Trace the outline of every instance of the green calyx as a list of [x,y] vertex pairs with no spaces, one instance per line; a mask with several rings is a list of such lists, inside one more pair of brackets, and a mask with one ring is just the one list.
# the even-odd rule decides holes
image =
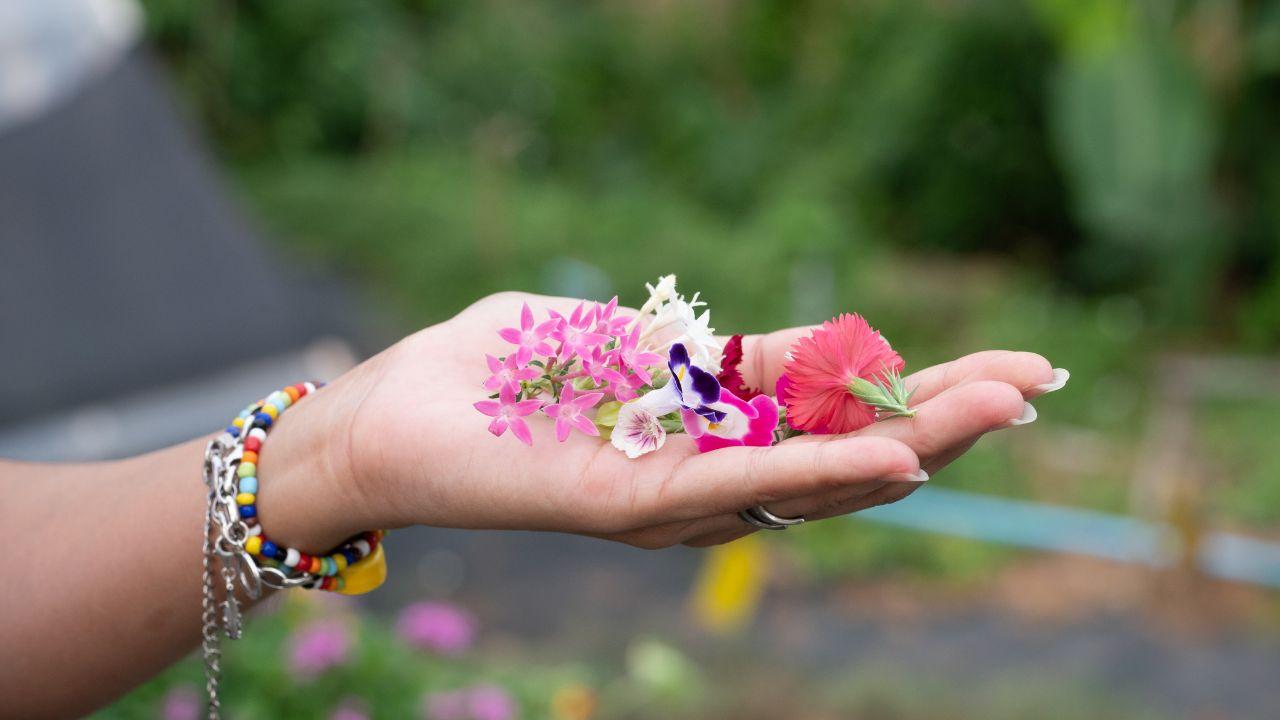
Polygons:
[[847,387],[851,395],[871,407],[884,416],[877,419],[887,419],[891,417],[915,417],[916,410],[908,406],[913,392],[908,391],[900,374],[895,370],[886,370],[880,374],[882,378],[874,381],[859,377],[849,382]]

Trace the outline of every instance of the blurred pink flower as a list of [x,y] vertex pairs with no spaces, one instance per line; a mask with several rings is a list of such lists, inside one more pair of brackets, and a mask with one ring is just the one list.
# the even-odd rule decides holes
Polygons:
[[513,720],[517,714],[517,708],[515,703],[509,695],[500,687],[493,685],[480,685],[471,689],[469,698],[470,716],[472,720]]
[[344,621],[336,619],[326,619],[310,623],[294,632],[289,641],[288,654],[288,666],[294,676],[300,679],[309,679],[335,666],[343,664],[348,659],[351,643],[350,631]]
[[204,709],[201,698],[194,688],[187,686],[179,686],[170,690],[164,697],[160,715],[163,720],[198,720]]
[[518,709],[513,699],[501,688],[495,685],[478,685],[470,688],[433,693],[424,697],[424,710],[427,720],[514,720],[518,715]]
[[477,627],[474,618],[466,611],[450,604],[437,602],[420,602],[408,606],[400,613],[396,626],[397,633],[407,643],[418,648],[448,655],[460,653],[470,648],[474,642]]

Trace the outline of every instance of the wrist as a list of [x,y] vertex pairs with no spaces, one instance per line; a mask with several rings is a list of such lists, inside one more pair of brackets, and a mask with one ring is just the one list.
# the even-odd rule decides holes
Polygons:
[[312,553],[323,553],[355,534],[374,528],[368,508],[355,482],[347,441],[350,418],[342,386],[336,382],[296,403],[278,417],[259,453],[258,471],[261,482],[257,500],[259,517],[264,529],[275,541]]

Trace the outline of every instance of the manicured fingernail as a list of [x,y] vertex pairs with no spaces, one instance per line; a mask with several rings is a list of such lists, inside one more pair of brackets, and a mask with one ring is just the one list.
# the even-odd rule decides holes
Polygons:
[[885,477],[885,481],[894,482],[923,483],[929,479],[929,474],[922,468],[916,474],[900,473],[896,473]]
[[1001,429],[1019,426],[1029,424],[1035,421],[1038,415],[1035,407],[1028,402],[1024,402],[1024,406],[1022,414],[1017,418],[1012,419],[1000,425],[997,429]]
[[1031,387],[1028,392],[1033,397],[1041,395],[1062,389],[1067,383],[1070,377],[1070,372],[1062,368],[1053,368],[1053,381]]

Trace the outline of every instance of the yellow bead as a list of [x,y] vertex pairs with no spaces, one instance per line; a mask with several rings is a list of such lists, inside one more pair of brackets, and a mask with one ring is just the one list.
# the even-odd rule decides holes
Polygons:
[[236,497],[236,503],[242,506],[254,504],[256,497],[253,493],[241,492]]
[[232,421],[232,425],[238,428],[242,428],[244,424],[244,418],[240,418],[238,417]]
[[262,541],[260,536],[255,535],[246,539],[245,546],[246,551],[252,555],[258,555],[260,551]]
[[339,572],[344,571],[348,566],[347,558],[340,553],[335,553],[332,557],[336,565]]
[[386,559],[381,542],[369,556],[350,566],[342,573],[345,583],[343,588],[337,591],[341,594],[348,595],[357,595],[369,592],[383,584],[386,578]]
[[273,420],[277,419],[278,415],[278,411],[274,405],[268,404],[262,407],[262,412],[270,416]]

